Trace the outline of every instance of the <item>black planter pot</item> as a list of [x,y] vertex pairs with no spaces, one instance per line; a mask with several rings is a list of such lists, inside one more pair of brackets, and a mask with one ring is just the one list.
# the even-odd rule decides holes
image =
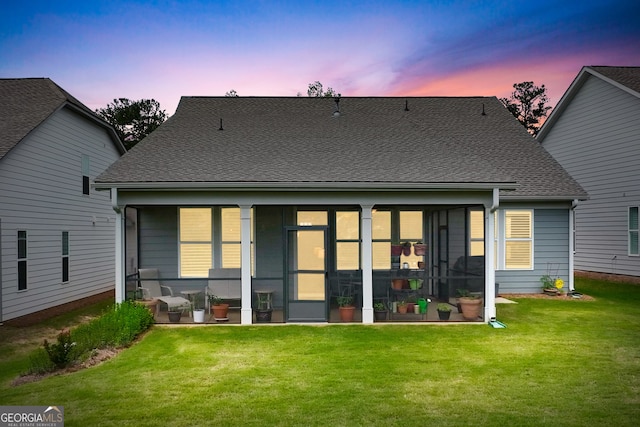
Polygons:
[[375,321],[385,321],[387,317],[387,312],[386,310],[384,311],[374,311],[374,317]]
[[267,310],[255,310],[256,316],[256,322],[259,323],[266,323],[271,322],[272,314],[273,309],[269,309]]
[[168,314],[169,321],[173,323],[177,323],[180,322],[181,317],[182,313],[181,311],[169,311]]
[[452,311],[441,311],[437,310],[438,314],[440,320],[449,320],[451,312]]

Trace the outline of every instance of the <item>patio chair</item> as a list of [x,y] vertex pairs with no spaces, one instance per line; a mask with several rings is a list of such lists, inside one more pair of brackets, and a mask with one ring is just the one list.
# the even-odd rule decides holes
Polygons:
[[[176,308],[180,310],[189,310],[191,307],[190,301],[183,297],[173,295],[173,291],[171,287],[160,284],[158,269],[154,268],[147,269],[138,269],[140,283],[139,281],[139,286],[143,294],[143,299],[157,299],[166,304],[169,310]],[[159,309],[159,304],[155,312],[158,313]]]

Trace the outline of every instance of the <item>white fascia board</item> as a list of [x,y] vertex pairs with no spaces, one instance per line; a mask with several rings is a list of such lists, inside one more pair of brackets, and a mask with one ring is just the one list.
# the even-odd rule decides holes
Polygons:
[[496,188],[507,190],[514,190],[518,188],[518,184],[511,182],[498,182],[476,183],[463,182],[443,183],[398,183],[378,182],[374,183],[366,182],[251,182],[145,182],[98,183],[92,185],[97,190],[103,190],[115,188],[119,189],[146,190],[169,190],[173,191],[180,190],[192,191],[201,190],[258,191],[264,190],[293,191],[305,190],[310,191],[367,191],[396,190],[413,191],[459,190],[463,191],[474,190],[492,190]]

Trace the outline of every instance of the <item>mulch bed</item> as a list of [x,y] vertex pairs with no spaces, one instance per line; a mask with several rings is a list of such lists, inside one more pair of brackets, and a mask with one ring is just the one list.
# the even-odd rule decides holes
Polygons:
[[574,298],[568,294],[560,295],[549,295],[541,293],[530,293],[526,294],[512,293],[508,294],[506,293],[504,294],[500,294],[501,297],[508,299],[538,299],[561,300],[586,301],[593,301],[596,299],[583,293],[581,298]]

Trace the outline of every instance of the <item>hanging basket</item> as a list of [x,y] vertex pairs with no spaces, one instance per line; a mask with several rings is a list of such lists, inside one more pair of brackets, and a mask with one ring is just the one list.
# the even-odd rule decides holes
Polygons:
[[413,245],[414,249],[414,254],[417,256],[422,256],[426,255],[427,244],[417,244],[417,243]]

